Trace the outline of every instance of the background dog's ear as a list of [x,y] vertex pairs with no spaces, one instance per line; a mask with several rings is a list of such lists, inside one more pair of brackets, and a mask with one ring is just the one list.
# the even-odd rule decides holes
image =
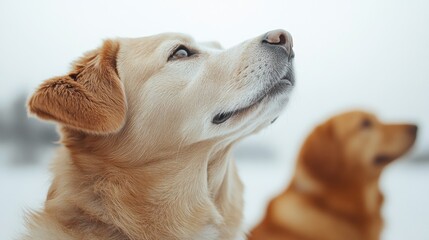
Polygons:
[[101,48],[95,50],[87,53],[73,64],[72,70],[68,75],[57,77],[47,80],[39,86],[35,93],[31,96],[28,102],[28,108],[30,113],[34,114],[38,117],[47,120],[52,120],[64,125],[87,132],[102,134],[116,132],[123,126],[126,114],[126,102],[123,85],[119,78],[116,66],[116,59],[119,48],[119,43],[111,40],[106,40]]
[[315,129],[305,141],[300,154],[300,164],[303,164],[307,170],[320,180],[331,181],[336,181],[338,178],[337,174],[341,172],[342,165],[339,159],[341,156],[341,148],[339,145],[335,130],[332,121],[328,121]]

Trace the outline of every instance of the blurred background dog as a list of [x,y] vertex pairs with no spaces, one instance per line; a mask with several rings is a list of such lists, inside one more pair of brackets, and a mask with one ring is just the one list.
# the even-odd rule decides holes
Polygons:
[[298,158],[294,175],[288,188],[269,203],[266,214],[261,223],[253,229],[249,236],[249,240],[342,240],[346,239],[355,240],[376,240],[380,239],[383,223],[381,212],[383,196],[379,186],[380,175],[387,165],[407,152],[415,142],[417,131],[417,126],[408,124],[386,124],[380,121],[372,114],[359,111],[354,111],[335,116],[316,128],[305,141]]

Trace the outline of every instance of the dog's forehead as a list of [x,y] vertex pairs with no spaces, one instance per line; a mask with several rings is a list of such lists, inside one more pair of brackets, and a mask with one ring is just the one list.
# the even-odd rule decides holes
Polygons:
[[181,44],[204,52],[215,52],[219,51],[224,50],[219,42],[215,41],[209,41],[197,42],[194,38],[189,35],[180,33],[163,33],[159,34],[150,36],[135,38],[122,38],[120,39],[126,46],[131,48],[135,52],[144,52],[148,53],[156,51],[159,47],[164,48],[162,47],[168,48],[173,45],[177,45]]
[[174,44],[178,44],[178,43],[186,45],[187,44],[195,44],[194,39],[190,36],[185,34],[177,33],[164,33],[156,35],[134,38],[121,38],[119,39],[122,44],[122,50],[127,51],[134,53],[150,53],[155,51],[161,46],[169,45]]
[[158,46],[165,45],[176,45],[181,44],[207,53],[208,52],[216,52],[223,49],[219,42],[213,41],[209,41],[199,42],[195,41],[195,39],[189,35],[180,33],[164,33],[157,35],[153,36],[153,39],[148,39],[148,40],[158,44]]
[[336,116],[332,118],[332,122],[336,125],[351,126],[355,125],[359,123],[363,120],[376,120],[376,117],[372,114],[367,112],[361,111],[349,111],[351,112],[344,113]]
[[215,41],[207,41],[205,42],[198,42],[198,47],[205,50],[210,51],[218,51],[223,50],[223,48],[221,44],[219,42]]
[[337,115],[329,119],[326,123],[326,124],[330,124],[335,130],[340,136],[349,133],[350,131],[354,131],[359,128],[357,127],[364,121],[369,120],[373,122],[378,122],[378,120],[376,116],[368,112],[357,110],[353,111],[351,111]]
[[[193,43],[195,42],[193,38],[189,35],[181,33],[163,33],[157,35],[146,37],[151,40],[157,41],[159,43],[167,41],[174,41],[186,43]],[[149,38],[154,38],[152,39]]]

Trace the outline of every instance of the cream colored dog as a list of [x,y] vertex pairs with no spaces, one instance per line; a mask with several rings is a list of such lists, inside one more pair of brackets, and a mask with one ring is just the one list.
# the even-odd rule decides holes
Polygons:
[[228,50],[223,50],[211,44],[197,44],[189,37],[179,34],[163,34],[144,38],[108,40],[98,49],[87,53],[73,64],[71,73],[50,79],[42,84],[29,100],[29,111],[40,118],[57,122],[60,126],[62,146],[53,165],[54,178],[43,209],[29,217],[28,232],[24,239],[207,239],[235,239],[241,235],[242,203],[242,187],[233,162],[229,156],[231,146],[240,139],[261,129],[276,119],[287,102],[294,84],[292,40],[290,34],[282,30],[275,30],[245,42]]

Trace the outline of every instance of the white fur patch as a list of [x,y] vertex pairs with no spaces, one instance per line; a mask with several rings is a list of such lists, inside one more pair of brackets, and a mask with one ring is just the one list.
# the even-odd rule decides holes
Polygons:
[[195,240],[217,240],[219,237],[219,231],[214,225],[210,224],[208,225],[206,225],[203,229],[194,239]]

